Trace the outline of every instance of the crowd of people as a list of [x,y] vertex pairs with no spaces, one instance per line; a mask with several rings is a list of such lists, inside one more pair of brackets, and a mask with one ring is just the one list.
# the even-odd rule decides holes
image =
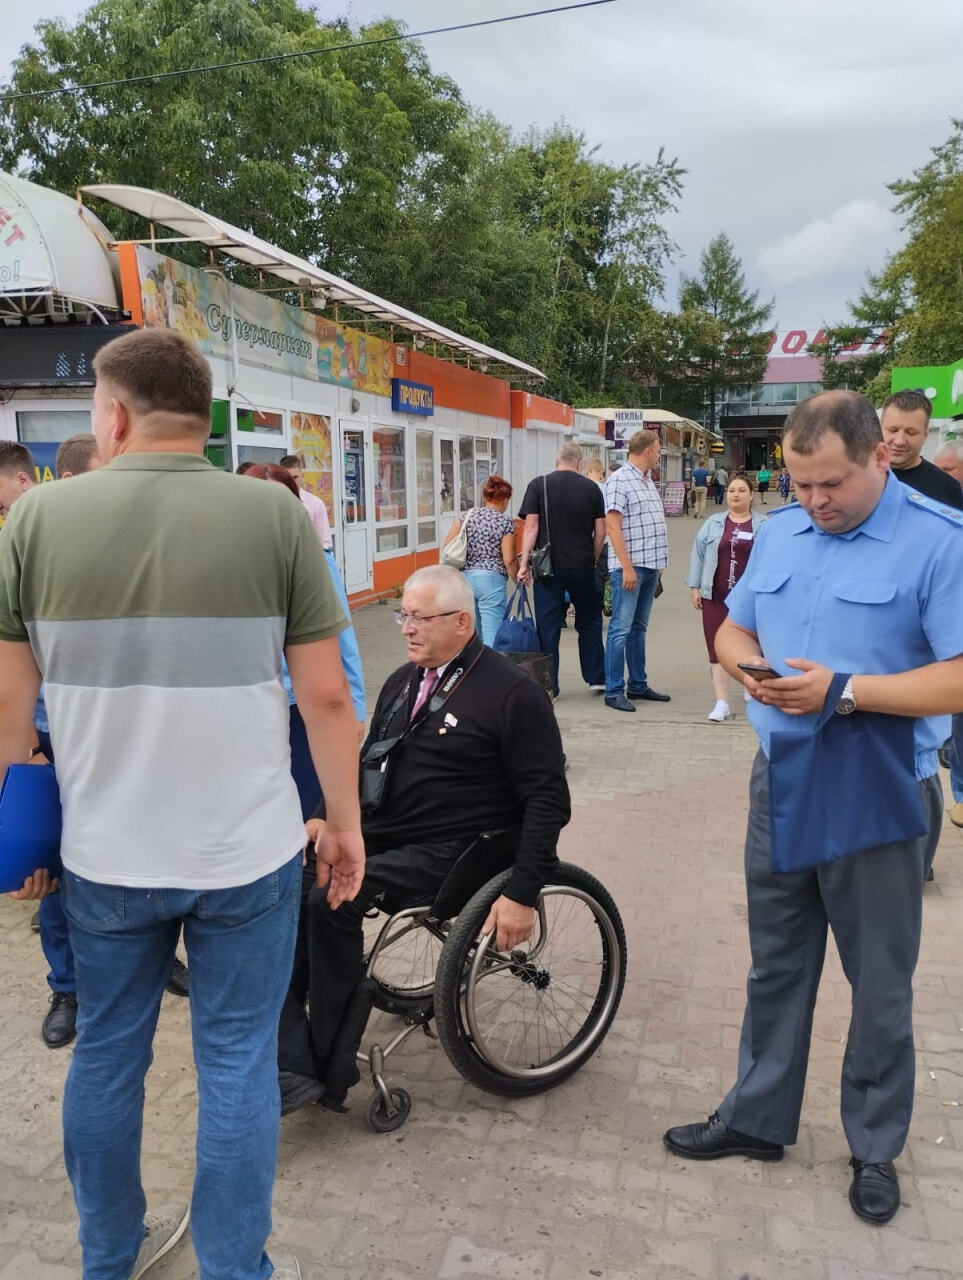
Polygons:
[[[107,344],[95,359],[94,434],[62,445],[57,484],[38,486],[23,445],[0,448],[0,767],[55,757],[63,804],[62,873],[38,869],[14,896],[37,901],[52,994],[43,1037],[53,1048],[77,1038],[64,1093],[64,1150],[80,1222],[85,1275],[111,1280],[140,1276],[180,1240],[190,1218],[202,1275],[296,1280],[295,1256],[266,1247],[281,1114],[319,1102],[338,1109],[357,1075],[344,1021],[362,973],[364,913],[432,899],[453,866],[483,831],[510,833],[509,877],[485,924],[502,952],[525,945],[571,809],[561,740],[551,701],[521,669],[491,649],[511,580],[532,586],[540,646],[551,658],[557,696],[559,636],[572,606],[582,680],[617,712],[670,699],[648,683],[645,631],[668,564],[668,530],[657,484],[660,438],[644,428],[628,440],[626,461],[608,474],[569,443],[523,494],[518,560],[509,482],[494,475],[448,537],[466,537],[465,569],[421,568],[406,582],[397,613],[406,659],[383,684],[367,731],[363,672],[323,503],[302,488],[299,458],[243,466],[244,483],[207,463],[211,374],[199,350],[171,330],[141,330]],[[664,1143],[680,1157],[780,1159],[797,1137],[812,1015],[829,926],[854,993],[843,1075],[842,1118],[852,1156],[851,1207],[865,1221],[888,1222],[901,1202],[895,1164],[908,1132],[913,1093],[912,976],[919,945],[922,894],[941,820],[938,751],[949,743],[956,824],[963,826],[962,451],[955,444],[922,461],[928,402],[904,391],[877,411],[855,392],[825,392],[802,403],[788,418],[782,448],[797,498],[761,518],[751,477],[715,470],[717,511],[706,512],[708,468],[694,472],[696,535],[686,580],[703,625],[715,701],[708,720],[728,720],[730,679],[740,682],[761,747],[752,771],[746,857],[752,967],[735,1084],[707,1121],[669,1128]],[[899,720],[913,732],[895,766],[918,794],[923,829],[907,835],[879,795],[885,841],[775,873],[769,797],[801,786],[779,765],[781,741],[858,712],[870,736]],[[140,1173],[140,1136],[152,1037],[181,936],[186,949],[199,1105],[193,1200],[147,1209]],[[611,592],[611,622],[603,639],[605,584]]]

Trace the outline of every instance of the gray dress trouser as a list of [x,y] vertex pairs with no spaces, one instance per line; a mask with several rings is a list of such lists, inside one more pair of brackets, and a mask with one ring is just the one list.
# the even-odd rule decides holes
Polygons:
[[790,1144],[796,1141],[808,1060],[814,1006],[824,958],[828,925],[832,928],[846,976],[852,988],[852,1012],[842,1071],[840,1114],[851,1152],[858,1159],[874,1163],[894,1159],[903,1148],[912,1113],[915,1071],[912,1019],[912,977],[918,956],[924,880],[935,851],[942,818],[942,792],[936,776],[919,783],[929,834],[916,840],[883,846],[798,874],[772,874],[770,860],[767,760],[760,750],[753,764],[745,854],[751,958],[736,1083],[719,1108],[720,1117],[732,1129],[775,1143]]

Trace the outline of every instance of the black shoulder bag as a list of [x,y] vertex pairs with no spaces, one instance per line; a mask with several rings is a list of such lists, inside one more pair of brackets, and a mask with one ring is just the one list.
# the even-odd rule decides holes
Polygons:
[[553,574],[550,547],[550,535],[547,484],[547,476],[543,476],[544,516],[544,544],[532,551],[530,558],[530,564],[533,582],[545,581],[552,578]]

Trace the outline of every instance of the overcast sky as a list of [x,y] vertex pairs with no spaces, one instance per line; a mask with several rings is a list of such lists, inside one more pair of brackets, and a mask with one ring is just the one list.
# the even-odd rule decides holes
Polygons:
[[[614,163],[652,160],[661,145],[689,171],[680,212],[668,224],[683,252],[680,269],[695,272],[701,247],[720,230],[730,234],[752,287],[776,299],[776,327],[810,329],[846,317],[845,302],[902,238],[885,183],[911,174],[949,134],[952,115],[963,115],[959,86],[963,25],[962,0],[745,0],[612,0],[610,4],[491,28],[431,37],[424,42],[434,69],[455,79],[467,99],[520,131],[564,118]],[[388,14],[405,22],[411,31],[547,7],[550,0],[315,0],[321,19],[347,15],[360,24]],[[0,78],[9,76],[10,64],[39,17],[76,18],[88,5],[82,0],[0,0]],[[673,277],[668,302],[675,303]]]

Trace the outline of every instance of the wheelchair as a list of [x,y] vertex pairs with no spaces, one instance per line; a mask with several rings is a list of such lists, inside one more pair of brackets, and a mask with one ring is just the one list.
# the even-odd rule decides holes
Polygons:
[[[576,865],[559,861],[535,904],[536,921],[532,939],[507,953],[496,950],[493,934],[481,931],[492,905],[509,879],[519,833],[515,831],[483,833],[460,855],[432,901],[398,906],[377,930],[365,958],[365,976],[355,992],[338,1038],[346,1086],[356,1081],[361,1068],[369,1071],[374,1090],[367,1107],[367,1122],[377,1133],[393,1132],[407,1120],[412,1101],[405,1089],[389,1086],[384,1077],[385,1060],[417,1029],[439,1040],[453,1066],[468,1082],[495,1095],[522,1097],[550,1090],[578,1070],[600,1046],[617,1012],[626,976],[626,942],[620,913],[609,893],[595,877]],[[360,1047],[372,1008],[401,1017],[402,1025],[386,1043]]]

